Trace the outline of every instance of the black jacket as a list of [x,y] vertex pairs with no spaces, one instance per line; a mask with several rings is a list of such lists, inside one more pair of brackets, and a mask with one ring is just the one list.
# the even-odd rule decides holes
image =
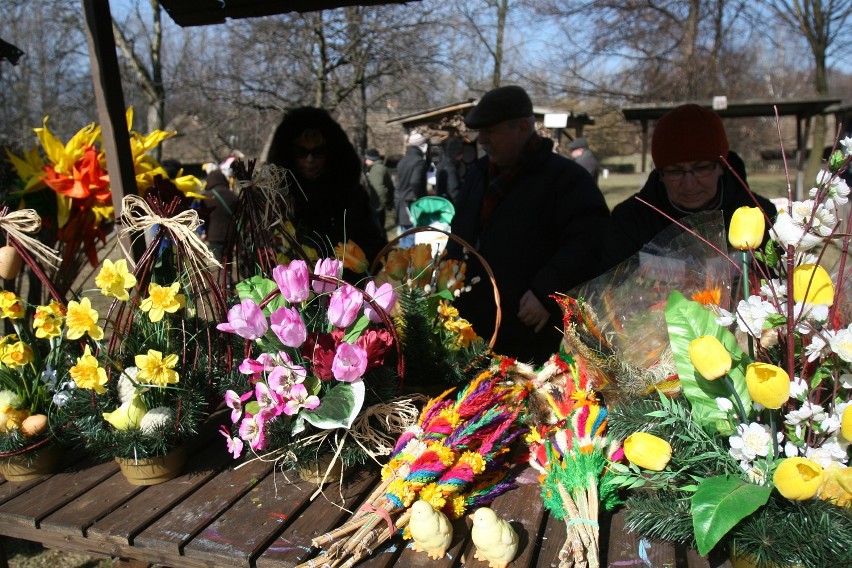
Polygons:
[[[561,314],[555,301],[548,296],[556,292],[565,292],[595,275],[599,259],[599,234],[609,212],[602,193],[586,170],[572,161],[552,152],[552,141],[541,139],[506,186],[503,195],[486,223],[481,223],[480,214],[486,190],[490,181],[488,158],[479,159],[469,170],[457,203],[452,232],[473,245],[493,270],[501,298],[502,322],[494,351],[526,361],[544,362],[549,355],[557,351],[561,337]],[[461,295],[457,303],[461,315],[473,323],[475,331],[487,340],[493,332],[496,310],[488,277],[472,255],[468,260],[467,283],[478,274],[483,280]],[[529,288],[549,310],[552,318],[538,335],[517,318],[520,298]]]
[[[654,169],[640,192],[614,207],[603,242],[601,273],[628,259],[663,230],[671,225],[671,221],[650,207],[636,200],[636,196],[653,205],[670,217],[680,220],[690,213],[674,208],[669,199],[658,171]],[[722,193],[721,199],[718,209],[722,211],[725,222],[725,228],[729,227],[732,215],[741,206],[756,206],[748,192],[727,169],[720,178],[719,189]],[[755,195],[759,205],[772,220],[776,214],[776,209],[772,202],[761,196]],[[764,241],[768,238],[768,227]]]
[[[349,139],[337,122],[323,108],[301,107],[288,112],[276,130],[266,161],[290,169],[301,187],[291,189],[288,199],[291,209],[290,216],[296,228],[300,243],[316,248],[321,256],[333,256],[333,247],[347,239],[356,242],[364,251],[370,262],[387,242],[383,229],[378,227],[369,200],[368,192],[361,184],[361,161]],[[307,129],[318,129],[322,134],[327,151],[325,171],[317,181],[309,181],[300,177],[295,167],[294,143],[298,136]]]
[[417,146],[407,146],[405,156],[397,163],[397,179],[395,195],[395,204],[397,215],[397,225],[412,226],[413,222],[409,213],[409,208],[414,201],[426,195],[426,181],[427,165],[423,154]]

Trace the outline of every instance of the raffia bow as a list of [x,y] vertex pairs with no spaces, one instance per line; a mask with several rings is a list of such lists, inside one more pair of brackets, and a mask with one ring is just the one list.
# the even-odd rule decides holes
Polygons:
[[35,234],[41,229],[41,218],[34,209],[24,209],[8,213],[0,218],[0,229],[6,231],[8,237],[15,240],[32,254],[34,258],[43,264],[57,268],[62,260],[57,252],[45,244],[27,234],[28,233]]
[[[182,244],[186,249],[189,255],[189,263],[203,268],[213,266],[221,268],[220,262],[216,260],[212,253],[197,235],[197,229],[203,225],[196,211],[190,209],[183,211],[172,217],[162,217],[156,214],[145,200],[137,195],[128,195],[123,198],[121,220],[125,227],[121,230],[120,237],[124,237],[135,231],[143,232],[156,225],[162,225],[170,231],[174,239]],[[122,242],[122,248],[127,258],[132,258],[120,238],[118,242]]]

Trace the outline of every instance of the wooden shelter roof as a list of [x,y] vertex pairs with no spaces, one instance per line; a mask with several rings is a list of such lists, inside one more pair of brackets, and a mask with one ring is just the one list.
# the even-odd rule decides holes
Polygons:
[[[835,97],[815,97],[798,99],[756,99],[729,101],[724,108],[714,108],[715,112],[722,118],[738,118],[775,116],[776,107],[780,116],[787,116],[810,117],[821,113],[831,106],[840,103],[842,99]],[[646,120],[657,120],[669,111],[680,105],[691,103],[713,109],[713,100],[698,100],[696,101],[662,102],[623,106],[622,112],[627,120],[641,121]]]

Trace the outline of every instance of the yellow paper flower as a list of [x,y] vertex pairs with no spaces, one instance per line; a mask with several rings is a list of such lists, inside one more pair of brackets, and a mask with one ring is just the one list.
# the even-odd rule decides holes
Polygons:
[[337,258],[343,262],[344,268],[351,270],[357,274],[365,273],[369,268],[369,263],[363,250],[353,240],[347,240],[346,243],[338,243],[334,250]]
[[93,339],[97,341],[102,339],[104,334],[103,329],[97,323],[99,316],[98,312],[92,308],[89,298],[84,297],[80,302],[71,300],[68,304],[66,320],[67,332],[67,338],[71,340],[78,339],[87,333]]
[[404,507],[409,507],[415,498],[415,493],[410,483],[401,478],[397,478],[389,484],[387,493],[397,497]]
[[78,388],[92,389],[99,394],[106,392],[105,386],[107,382],[106,371],[100,366],[98,360],[90,353],[90,348],[87,344],[84,350],[84,354],[77,359],[77,364],[70,368],[69,373]]
[[110,297],[114,297],[122,301],[127,301],[129,297],[128,289],[135,285],[137,281],[135,277],[128,270],[126,261],[123,259],[117,260],[114,264],[110,259],[105,259],[99,272],[95,280],[95,284],[100,288],[102,295]]
[[134,393],[130,400],[123,403],[114,411],[102,414],[103,418],[118,430],[138,429],[141,421],[147,412],[147,408],[142,398],[138,393]]
[[49,131],[47,125],[48,117],[44,117],[42,127],[34,130],[48,160],[59,174],[71,175],[75,164],[82,159],[87,148],[92,146],[100,139],[101,127],[92,123],[80,129],[65,145]]
[[733,215],[730,224],[728,236],[729,243],[734,247],[740,250],[751,250],[759,247],[763,239],[765,230],[765,220],[764,215],[761,209],[757,207],[752,207],[744,206],[737,209]]
[[148,312],[150,321],[155,323],[161,321],[165,313],[174,313],[185,306],[185,296],[178,293],[179,287],[179,283],[176,282],[167,287],[161,286],[155,283],[150,283],[148,288],[149,296],[140,303],[140,309],[144,312]]
[[448,302],[442,299],[439,303],[438,310],[438,314],[441,319],[454,319],[459,317],[458,309]]
[[25,313],[25,308],[22,301],[14,292],[6,291],[0,291],[0,317],[12,319],[20,319],[24,317]]
[[797,457],[783,459],[773,475],[773,482],[781,495],[788,499],[795,500],[808,500],[815,496],[824,479],[824,471],[822,467],[810,459]]
[[451,518],[455,520],[461,518],[464,514],[466,510],[466,498],[462,495],[456,495],[451,498],[452,511],[451,514]]
[[451,466],[456,460],[456,455],[454,451],[450,448],[442,444],[434,444],[429,448],[434,451],[435,451],[442,463],[447,466]]
[[392,249],[385,258],[384,265],[384,270],[393,280],[401,281],[406,277],[408,266],[408,259],[405,251],[400,249]]
[[22,192],[26,193],[37,190],[44,189],[46,186],[41,176],[43,175],[45,164],[41,154],[37,146],[33,146],[29,151],[24,152],[23,156],[19,157],[14,154],[7,148],[5,148],[6,154],[8,158],[19,178],[25,182]]
[[164,358],[161,352],[149,348],[147,355],[135,355],[135,364],[139,370],[137,378],[140,382],[163,386],[179,382],[179,375],[174,369],[179,360],[177,354],[171,354]]
[[724,376],[730,371],[732,364],[732,360],[729,352],[715,336],[703,335],[691,341],[688,350],[689,357],[697,372],[708,381],[712,381]]
[[849,507],[852,503],[852,467],[845,467],[836,462],[832,462],[824,471],[824,478],[823,483],[820,487],[817,494],[820,499],[828,501],[839,507]]
[[468,349],[473,341],[478,338],[477,334],[467,320],[463,319],[458,319],[458,335],[455,343],[457,348]]
[[4,345],[0,354],[0,361],[7,366],[12,368],[25,366],[33,361],[33,351],[29,346],[21,341],[15,343]]
[[66,311],[63,305],[56,301],[52,301],[47,305],[43,305],[36,308],[33,324],[36,337],[41,338],[48,338],[58,337],[61,333]]
[[475,452],[465,451],[459,459],[459,462],[470,465],[474,474],[479,475],[485,470],[485,460],[481,455]]
[[789,376],[785,370],[775,365],[764,363],[752,363],[746,369],[746,383],[749,394],[753,401],[771,409],[778,409],[789,399],[790,383]]
[[793,296],[796,302],[802,302],[810,304],[831,306],[834,301],[835,291],[833,283],[827,271],[818,264],[802,264],[793,270]]
[[442,492],[438,487],[436,483],[432,482],[422,488],[419,494],[419,498],[429,503],[434,509],[440,510],[446,505],[446,500]]
[[429,244],[420,243],[409,249],[408,253],[412,269],[412,277],[417,280],[427,284],[431,279],[431,273],[430,269],[432,261],[432,250]]
[[848,441],[852,442],[852,403],[845,408],[845,409],[842,415],[841,422],[841,433],[843,437]]
[[658,437],[648,433],[642,432],[636,432],[626,438],[623,445],[625,455],[630,462],[644,469],[655,471],[659,471],[663,470],[671,459],[672,450],[670,444],[666,441]]

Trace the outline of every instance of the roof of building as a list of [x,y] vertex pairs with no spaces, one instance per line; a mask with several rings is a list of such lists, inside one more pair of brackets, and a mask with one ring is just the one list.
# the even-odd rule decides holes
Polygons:
[[732,101],[727,101],[723,108],[717,108],[721,105],[714,105],[713,100],[703,100],[648,103],[623,106],[622,111],[627,120],[645,121],[658,119],[674,108],[683,104],[691,103],[714,109],[721,118],[738,118],[768,116],[775,116],[776,108],[780,116],[794,115],[804,117],[820,114],[833,105],[843,102],[839,97],[813,97],[797,99],[757,99]]

